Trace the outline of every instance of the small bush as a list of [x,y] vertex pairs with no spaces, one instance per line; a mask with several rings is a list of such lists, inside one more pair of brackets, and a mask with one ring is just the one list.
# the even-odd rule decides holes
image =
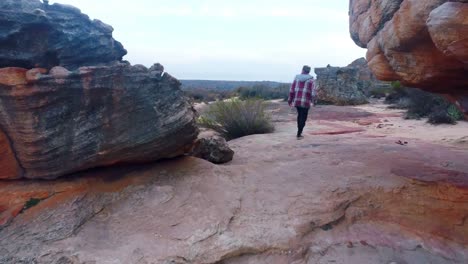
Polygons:
[[22,211],[25,211],[39,204],[42,200],[40,199],[35,198],[31,198],[27,201],[26,201],[22,209]]
[[440,96],[417,89],[411,89],[407,91],[410,101],[407,114],[410,119],[417,119],[425,117],[429,117],[434,111],[440,112],[441,111],[436,109],[445,108],[445,110],[448,106],[448,102]]
[[405,99],[409,97],[408,93],[408,89],[405,89],[398,86],[396,86],[392,83],[393,90],[388,94],[385,100],[385,103],[390,104],[394,104],[398,103],[401,99]]
[[400,81],[394,81],[390,83],[392,84],[391,85],[394,90],[402,89],[403,88]]
[[457,121],[463,120],[464,119],[464,115],[460,109],[453,104],[451,104],[447,110],[448,115],[454,120]]
[[428,122],[432,124],[456,124],[456,120],[452,118],[444,107],[437,107],[433,109],[428,118]]
[[439,124],[443,123],[448,124],[456,124],[457,120],[462,120],[464,116],[461,112],[455,105],[439,95],[412,88],[405,88],[398,85],[394,85],[394,91],[387,97],[385,102],[392,104],[391,108],[402,109],[407,109],[406,119],[418,119],[427,117],[430,124]]
[[386,97],[386,95],[387,91],[382,89],[373,89],[375,90],[370,90],[369,92],[369,96],[375,98],[379,99],[382,98]]
[[274,127],[269,117],[265,112],[265,103],[261,100],[251,99],[244,101],[237,99],[233,99],[228,101],[219,101],[211,105],[204,115],[198,119],[198,123],[202,126],[213,129],[223,135],[228,140],[254,134],[262,134],[274,132]]
[[404,98],[400,98],[394,103],[390,106],[388,107],[391,109],[408,109],[411,103],[411,102],[410,98],[406,97],[402,97]]

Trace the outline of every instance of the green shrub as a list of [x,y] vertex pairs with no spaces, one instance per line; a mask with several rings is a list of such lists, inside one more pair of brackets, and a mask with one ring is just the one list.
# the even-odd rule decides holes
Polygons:
[[429,117],[433,112],[441,112],[440,108],[448,109],[449,103],[445,99],[438,95],[430,93],[417,89],[408,89],[408,96],[410,99],[410,101],[407,114],[408,118],[413,119],[417,119],[425,117]]
[[28,210],[29,209],[39,204],[42,200],[37,198],[31,198],[27,201],[26,201],[23,207],[22,211]]
[[441,106],[433,109],[432,110],[428,117],[428,122],[432,124],[456,124],[456,120],[451,117],[448,113],[446,108]]
[[403,88],[400,81],[394,81],[390,83],[392,84],[391,85],[394,90],[402,89]]
[[401,97],[403,98],[400,98],[390,106],[388,107],[391,109],[408,109],[411,103],[411,102],[410,98],[406,97]]
[[391,108],[402,109],[407,109],[406,119],[413,119],[428,118],[428,122],[432,124],[439,124],[443,123],[448,124],[456,124],[457,121],[463,119],[463,115],[454,104],[439,95],[412,88],[405,88],[398,85],[392,85],[394,88],[393,92],[389,95],[387,97],[385,102],[392,104]]
[[274,127],[269,117],[265,111],[265,103],[261,100],[251,99],[243,101],[237,99],[233,99],[228,101],[220,101],[213,103],[205,113],[205,114],[198,119],[198,123],[202,126],[213,129],[223,135],[228,140],[254,134],[259,134],[270,133],[274,131]]
[[383,89],[374,89],[369,91],[369,96],[375,98],[379,99],[382,98],[386,97],[386,95],[388,91],[387,91]]
[[388,94],[385,100],[385,103],[390,104],[397,104],[400,100],[404,98],[408,98],[408,88],[402,88],[399,86],[393,84],[395,83],[392,83],[392,87],[393,87],[392,91]]
[[464,115],[460,109],[453,104],[452,104],[448,107],[447,112],[448,114],[453,120],[458,121],[462,120],[464,119]]

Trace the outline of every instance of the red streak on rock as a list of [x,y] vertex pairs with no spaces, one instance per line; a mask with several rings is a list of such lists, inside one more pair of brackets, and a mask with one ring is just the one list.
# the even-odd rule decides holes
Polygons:
[[20,173],[20,168],[13,151],[10,145],[10,143],[6,135],[0,129],[0,179],[13,179],[17,177]]
[[23,85],[27,83],[26,79],[26,75],[27,69],[14,67],[9,67],[7,68],[1,68],[0,71],[0,84],[5,85],[13,86],[16,85]]
[[308,134],[315,135],[336,135],[345,134],[356,133],[366,131],[363,129],[354,128],[350,128],[348,129],[332,131],[326,131],[312,132]]

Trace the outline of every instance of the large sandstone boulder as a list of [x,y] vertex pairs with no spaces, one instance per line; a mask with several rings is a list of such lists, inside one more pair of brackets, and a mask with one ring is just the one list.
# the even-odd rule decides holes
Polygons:
[[49,6],[37,0],[2,0],[0,6],[0,179],[51,179],[86,169],[122,163],[146,162],[179,156],[189,151],[197,135],[194,111],[180,89],[179,81],[165,73],[162,65],[156,64],[149,69],[141,65],[131,66],[121,61],[126,52],[122,45],[111,37],[113,28],[97,20],[92,21],[77,8],[58,4]]
[[0,67],[20,67],[27,68],[42,67],[49,68],[60,65],[70,69],[75,69],[81,66],[89,66],[121,60],[127,52],[120,43],[112,38],[113,28],[98,20],[91,21],[87,15],[81,13],[79,9],[71,6],[56,4],[48,6],[37,0],[1,0],[0,5]]
[[371,69],[379,79],[389,81],[398,80],[407,86],[421,88],[433,92],[449,95],[456,100],[461,107],[468,111],[468,41],[466,37],[468,33],[468,1],[464,0],[453,1],[443,0],[392,0],[388,1],[378,0],[350,0],[350,29],[353,40],[360,46],[368,49],[367,58]]
[[339,105],[355,105],[367,103],[372,91],[382,90],[388,88],[389,84],[384,82],[378,81],[369,68],[365,58],[361,58],[356,60],[346,67],[333,67],[329,66],[322,68],[316,68],[315,72],[317,75],[317,82],[316,80],[318,98],[321,100],[333,103]]
[[365,95],[358,87],[358,81],[357,77],[358,73],[358,69],[351,67],[328,67],[324,68],[316,68],[315,71],[317,78],[316,84],[317,88],[317,95],[320,100],[332,103],[338,105],[353,105],[364,104],[368,102]]
[[37,178],[54,178],[73,172],[117,163],[146,162],[181,155],[190,148],[197,135],[194,111],[179,88],[180,82],[162,71],[150,70],[141,65],[133,66],[121,63],[113,66],[82,67],[73,72],[61,67],[55,67],[48,73],[43,69],[4,68],[0,70],[0,159],[0,179]]

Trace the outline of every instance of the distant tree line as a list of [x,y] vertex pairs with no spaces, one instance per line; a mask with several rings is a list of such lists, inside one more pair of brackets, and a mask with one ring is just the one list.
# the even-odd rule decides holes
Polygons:
[[231,90],[220,89],[204,88],[196,88],[185,90],[186,95],[192,98],[196,102],[211,102],[230,98],[237,97],[241,99],[261,99],[265,100],[282,99],[287,99],[290,85],[286,84],[277,85],[276,87],[271,87],[260,83],[250,87],[241,86]]

